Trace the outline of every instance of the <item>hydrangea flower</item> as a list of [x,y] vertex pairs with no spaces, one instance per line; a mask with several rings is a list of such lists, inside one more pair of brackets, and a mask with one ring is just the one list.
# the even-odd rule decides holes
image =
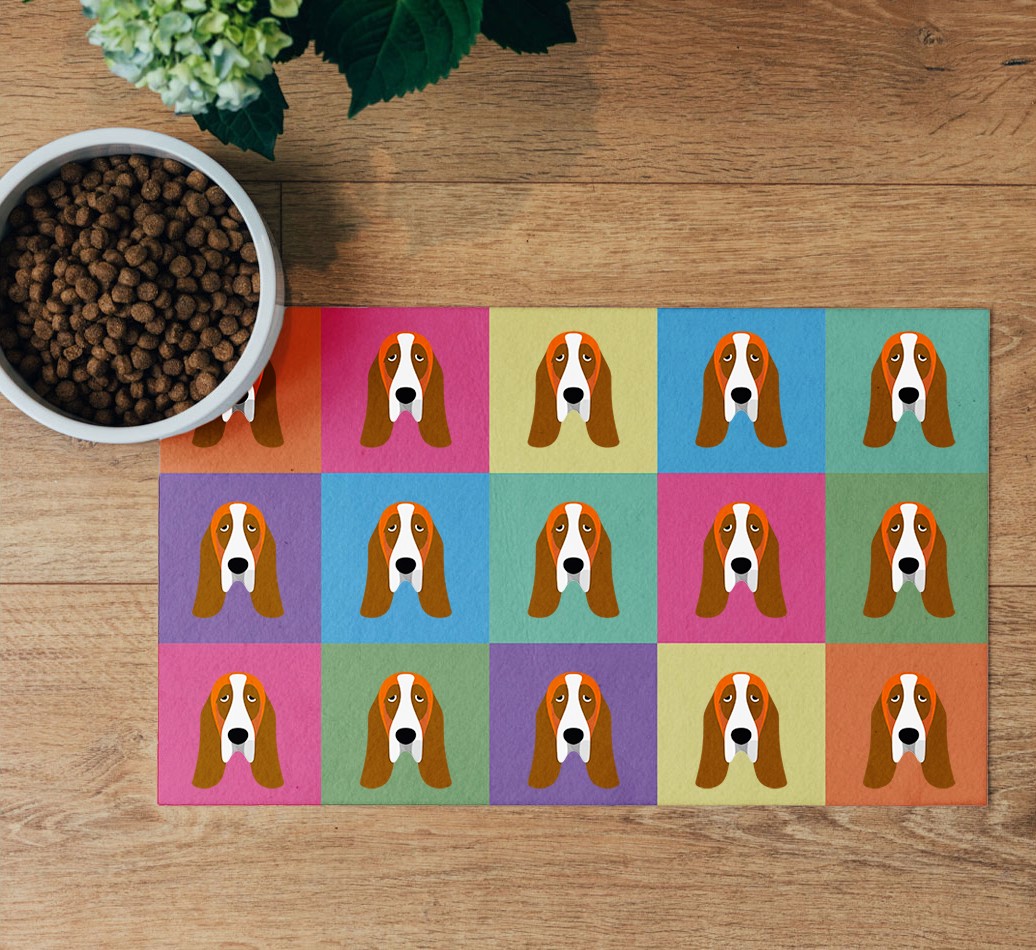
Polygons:
[[296,17],[302,0],[268,0],[270,16],[254,17],[255,0],[81,0],[84,15],[97,21],[86,33],[91,43],[102,48],[105,60],[113,73],[140,87],[146,87],[160,94],[162,101],[178,113],[198,115],[212,108],[234,111],[245,107],[260,96],[260,82],[272,72],[272,60],[293,41],[281,28],[281,20]]

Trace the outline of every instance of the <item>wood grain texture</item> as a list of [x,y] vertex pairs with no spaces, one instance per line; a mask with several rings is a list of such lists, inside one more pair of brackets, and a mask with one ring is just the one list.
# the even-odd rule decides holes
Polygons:
[[1024,946],[1036,943],[1036,759],[1036,641],[1036,583],[1030,573],[1036,347],[1036,36],[1032,6],[1013,2],[842,0],[770,3],[572,0],[579,44],[544,57],[514,57],[483,42],[452,78],[414,98],[376,107],[347,124],[343,81],[310,54],[283,71],[291,109],[277,165],[219,146],[107,72],[73,0],[4,4],[0,29],[0,171],[53,136],[96,125],[133,124],[171,132],[205,148],[242,177],[279,235],[295,304],[699,305],[983,306],[992,308],[990,806],[986,809],[432,809],[288,808],[158,809],[156,802],[157,449],[92,446],[47,433],[0,405],[0,844],[0,946],[540,945],[939,946]]
[[294,180],[813,182],[1036,183],[1036,36],[1031,5],[1006,0],[923,2],[919,0],[778,0],[762,7],[752,0],[638,0],[632,3],[573,0],[571,11],[580,42],[543,56],[516,56],[483,39],[451,77],[417,96],[373,107],[351,122],[346,119],[349,96],[343,78],[311,52],[280,71],[290,107],[276,165],[219,145],[202,135],[190,118],[174,118],[146,90],[135,91],[107,72],[98,49],[86,44],[78,0],[40,0],[24,7],[7,2],[0,31],[0,62],[9,62],[0,91],[4,135],[0,140],[0,167],[58,134],[101,125],[139,125],[174,134],[207,148],[239,175]]

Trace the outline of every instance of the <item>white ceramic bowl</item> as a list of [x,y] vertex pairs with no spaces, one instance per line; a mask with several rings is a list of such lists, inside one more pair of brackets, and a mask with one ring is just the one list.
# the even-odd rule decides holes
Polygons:
[[100,426],[75,417],[58,409],[38,396],[0,352],[0,392],[27,415],[55,431],[83,440],[111,443],[139,443],[186,433],[217,417],[245,393],[270,358],[284,319],[284,280],[279,256],[264,222],[249,196],[225,168],[196,148],[167,135],[132,128],[104,128],[69,135],[41,147],[13,166],[0,180],[0,240],[6,234],[8,217],[30,187],[51,179],[66,162],[135,153],[174,159],[205,174],[210,181],[222,188],[241,213],[257,250],[261,287],[257,315],[250,338],[235,367],[209,395],[178,415],[138,426]]

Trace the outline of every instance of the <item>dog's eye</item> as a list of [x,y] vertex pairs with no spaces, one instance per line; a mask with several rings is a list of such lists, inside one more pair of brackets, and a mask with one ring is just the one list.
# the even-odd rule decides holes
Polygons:
[[749,695],[749,698],[750,702],[754,703],[758,703],[760,701],[760,697],[756,695]]
[[727,354],[722,357],[722,361],[725,363],[729,363],[733,360],[734,356],[733,354]]
[[588,524],[583,524],[582,529],[585,533],[589,533],[592,529],[592,526]]
[[556,362],[563,362],[567,356],[564,352],[559,352],[554,358]]
[[226,524],[222,524],[224,525],[220,525],[219,530],[221,533],[225,533],[229,531],[230,526]]
[[256,526],[251,524],[247,524],[246,526],[246,530],[253,533],[257,530]]
[[219,697],[219,702],[224,703],[229,702],[230,698],[230,694],[224,694]]
[[724,533],[730,533],[733,529],[733,525],[723,525],[722,529]]
[[918,694],[917,698],[918,702],[923,703],[925,703],[929,700],[926,696]]
[[727,694],[722,697],[722,702],[727,703],[732,702],[734,698],[733,694]]
[[565,525],[562,523],[557,525],[556,525],[554,529],[556,533],[560,533],[565,530]]
[[900,697],[898,695],[894,695],[890,697],[890,702],[894,703],[898,703],[900,701]]
[[421,363],[419,362],[424,362],[425,358],[423,355],[414,353],[414,357],[415,361]]
[[394,693],[387,696],[387,702],[391,703],[395,703],[399,696]]
[[387,531],[390,533],[394,533],[398,530],[397,529],[398,526],[393,524],[387,527]]
[[398,358],[398,354],[391,354],[387,357],[387,361],[390,363],[396,362]]
[[423,525],[418,524],[414,524],[414,530],[419,533],[423,533],[425,529]]
[[255,703],[257,701],[257,697],[249,693],[246,697],[247,702],[251,703]]
[[563,702],[565,698],[563,694],[559,694],[559,695],[555,697],[555,702],[559,703]]
[[900,526],[897,524],[895,524],[890,527],[890,531],[893,533],[898,533],[900,530]]
[[591,359],[593,358],[591,354],[583,354],[582,356],[582,360],[587,363],[593,360]]
[[421,695],[415,694],[413,698],[415,702],[419,703],[423,703],[425,701],[425,697]]
[[749,524],[749,529],[754,533],[758,533],[760,529],[758,525],[753,524]]
[[918,361],[922,363],[927,362],[928,357],[922,354],[918,353],[917,356]]
[[590,703],[593,698],[591,694],[585,693],[581,697],[584,703]]
[[891,362],[895,363],[899,362],[900,358],[900,354],[893,354],[890,358]]
[[927,532],[928,528],[927,526],[922,524],[918,524],[917,526],[917,530],[922,533],[923,533]]
[[751,362],[759,362],[760,358],[757,354],[751,354],[750,353],[749,358]]

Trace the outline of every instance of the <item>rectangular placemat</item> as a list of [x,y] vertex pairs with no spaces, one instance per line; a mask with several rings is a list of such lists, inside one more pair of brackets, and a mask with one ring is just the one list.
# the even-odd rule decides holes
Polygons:
[[983,310],[334,308],[290,308],[273,359],[231,413],[161,447],[158,798],[161,804],[985,804],[987,791],[988,491],[989,314]]

